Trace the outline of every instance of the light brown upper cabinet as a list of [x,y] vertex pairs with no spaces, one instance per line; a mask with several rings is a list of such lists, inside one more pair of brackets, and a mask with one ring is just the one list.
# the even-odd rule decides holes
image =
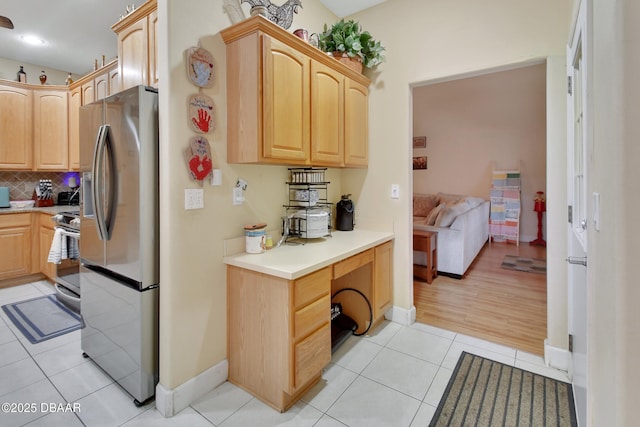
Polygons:
[[252,17],[222,31],[221,35],[227,46],[227,132],[228,136],[227,159],[228,163],[254,163],[313,166],[367,167],[368,88],[370,81],[329,56],[262,17]]
[[368,87],[355,81],[350,79],[346,79],[345,90],[345,151],[344,164],[348,167],[366,167],[368,163]]
[[344,133],[345,127],[344,104],[344,85],[345,77],[333,69],[317,61],[313,61],[311,69],[311,87],[313,103],[311,123],[311,163],[315,165],[341,165],[344,157]]
[[156,52],[157,6],[156,0],[148,0],[133,12],[112,26],[112,30],[117,34],[118,46],[120,89],[124,90],[142,84],[157,87],[157,56]]
[[0,87],[0,169],[7,170],[30,170],[32,166],[32,91],[24,87],[18,87],[19,84],[15,85],[2,83]]
[[69,125],[69,168],[73,170],[79,170],[79,110],[82,104],[82,87],[79,86],[69,90],[69,111],[68,115]]
[[68,103],[68,90],[65,88],[56,90],[50,89],[45,90],[35,89],[33,93],[33,133],[34,155],[34,170],[48,170],[61,171],[68,170],[69,166]]

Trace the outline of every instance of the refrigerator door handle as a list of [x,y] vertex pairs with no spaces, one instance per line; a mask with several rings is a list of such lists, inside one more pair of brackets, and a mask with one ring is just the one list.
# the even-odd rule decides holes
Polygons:
[[92,171],[92,202],[96,223],[99,240],[107,240],[107,235],[106,224],[104,216],[104,204],[102,191],[103,185],[102,181],[104,174],[103,168],[104,166],[104,154],[108,129],[105,125],[101,125],[98,130],[93,158]]
[[113,133],[109,124],[104,124],[105,134],[104,151],[108,154],[107,158],[109,165],[106,175],[108,179],[108,190],[107,199],[108,213],[104,219],[104,227],[106,240],[110,240],[116,213],[116,206],[118,182],[118,174],[112,138],[113,138]]

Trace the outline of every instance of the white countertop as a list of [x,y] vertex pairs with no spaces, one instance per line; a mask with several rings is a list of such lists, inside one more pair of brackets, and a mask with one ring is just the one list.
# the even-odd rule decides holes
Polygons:
[[351,231],[333,231],[332,236],[320,239],[310,239],[303,245],[284,244],[279,247],[268,250],[261,254],[252,254],[242,253],[222,258],[225,264],[234,266],[278,277],[291,280],[301,277],[344,259],[393,239],[394,233],[363,230],[355,230]]
[[36,212],[45,213],[49,214],[54,215],[60,212],[69,211],[79,211],[79,205],[54,205],[52,206],[42,207],[20,208],[0,208],[0,215],[5,214],[12,214],[29,213]]

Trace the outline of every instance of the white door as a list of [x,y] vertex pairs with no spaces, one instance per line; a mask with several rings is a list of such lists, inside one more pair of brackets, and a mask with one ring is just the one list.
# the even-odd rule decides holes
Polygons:
[[587,400],[587,249],[587,180],[588,144],[589,134],[587,124],[589,119],[587,84],[588,73],[586,56],[587,30],[587,0],[582,0],[575,29],[567,50],[568,90],[568,157],[568,202],[570,206],[568,241],[568,271],[569,289],[568,308],[571,358],[569,374],[572,379],[579,425],[586,426]]

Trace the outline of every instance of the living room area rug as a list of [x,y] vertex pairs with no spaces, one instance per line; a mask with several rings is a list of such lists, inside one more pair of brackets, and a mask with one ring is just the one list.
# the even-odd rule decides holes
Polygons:
[[577,426],[577,421],[571,384],[539,375],[468,353],[463,351],[431,422],[429,427],[442,426],[515,426],[519,425],[536,426]]
[[507,269],[540,274],[546,274],[547,269],[546,266],[546,259],[522,257],[514,255],[505,255],[502,262],[501,267]]
[[45,296],[38,297],[23,301],[3,305],[2,308],[12,322],[32,344],[35,344],[76,330],[82,328],[82,319],[80,315],[70,310],[58,301],[54,294]]

